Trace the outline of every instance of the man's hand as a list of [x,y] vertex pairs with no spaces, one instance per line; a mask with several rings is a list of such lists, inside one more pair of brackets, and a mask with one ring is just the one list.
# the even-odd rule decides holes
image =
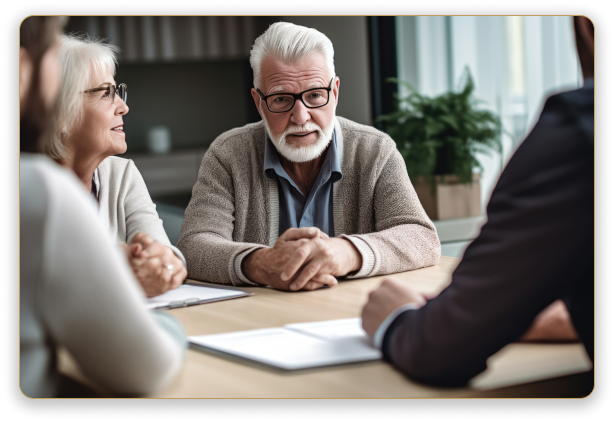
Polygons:
[[520,341],[571,341],[580,340],[574,327],[565,304],[562,300],[556,300],[536,316],[531,326],[527,331],[520,339]]
[[176,288],[180,286],[187,276],[187,271],[182,261],[176,256],[172,250],[159,242],[153,240],[150,236],[139,232],[134,236],[129,244],[122,245],[135,275],[142,287],[147,297],[154,297]]
[[[269,285],[282,290],[290,290],[289,285],[294,281],[294,277],[282,279],[281,275],[290,259],[301,246],[315,239],[328,239],[327,235],[313,226],[312,228],[292,228],[287,230],[278,239],[273,248],[264,248],[256,250],[243,259],[242,266],[242,272],[248,279],[259,284]],[[337,284],[336,278],[329,274],[321,274],[316,277],[313,277],[306,283],[302,286],[302,290],[313,290],[323,287],[324,285],[333,286]]]
[[375,333],[383,321],[396,309],[403,305],[411,303],[415,304],[417,309],[422,307],[431,296],[426,296],[405,285],[393,278],[385,278],[377,289],[371,292],[367,302],[362,311],[362,326],[369,336],[373,337]]
[[362,265],[362,256],[352,243],[345,239],[324,237],[316,237],[302,243],[291,256],[280,275],[281,281],[290,281],[289,290],[301,290],[311,281],[319,281],[324,277],[343,276],[350,272],[359,270]]

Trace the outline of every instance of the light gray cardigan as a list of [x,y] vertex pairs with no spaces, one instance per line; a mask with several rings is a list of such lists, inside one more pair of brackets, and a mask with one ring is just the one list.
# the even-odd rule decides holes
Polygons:
[[[335,123],[339,159],[344,179],[333,185],[333,206],[335,235],[361,239],[354,242],[363,256],[363,266],[369,265],[368,271],[360,271],[362,277],[396,273],[437,264],[441,253],[440,244],[435,228],[420,203],[408,177],[405,164],[392,139],[387,135],[373,128],[338,117]],[[279,209],[277,182],[263,175],[264,155],[264,126],[262,121],[225,132],[212,143],[203,159],[189,205],[186,211],[181,233],[177,245],[187,259],[188,277],[216,283],[239,285],[245,284],[235,268],[235,258],[253,247],[273,246],[278,237]]]
[[172,245],[163,227],[163,223],[156,211],[156,206],[151,199],[144,181],[136,166],[132,160],[112,156],[105,159],[98,167],[100,184],[99,197],[99,214],[103,224],[108,227],[118,242],[129,242],[136,233],[143,232],[159,242],[171,248],[178,257],[185,263],[185,259],[179,249]]
[[61,393],[61,377],[57,367],[56,348],[61,345],[69,351],[85,375],[99,386],[114,393],[131,394],[152,393],[169,383],[181,368],[186,343],[185,333],[180,323],[169,315],[160,312],[150,313],[144,307],[145,297],[125,259],[114,245],[105,227],[100,224],[94,205],[73,173],[43,156],[21,153],[20,163],[20,388],[28,397],[54,397]]

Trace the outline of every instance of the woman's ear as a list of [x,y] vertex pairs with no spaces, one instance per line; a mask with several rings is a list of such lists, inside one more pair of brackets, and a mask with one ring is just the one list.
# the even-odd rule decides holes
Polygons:
[[20,108],[20,112],[24,110],[26,105],[26,100],[28,95],[32,80],[33,69],[33,65],[30,56],[28,52],[24,47],[20,47],[19,58],[19,86]]

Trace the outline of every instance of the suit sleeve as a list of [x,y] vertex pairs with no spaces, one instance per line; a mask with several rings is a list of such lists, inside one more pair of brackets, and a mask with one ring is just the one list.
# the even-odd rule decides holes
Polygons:
[[235,258],[246,250],[263,246],[257,244],[238,242],[233,241],[235,202],[232,174],[219,156],[214,142],[208,150],[203,159],[199,172],[198,179],[193,189],[192,198],[186,210],[181,232],[177,245],[186,258],[189,278],[221,284],[238,285],[247,285],[237,275],[235,269]]
[[[392,148],[382,161],[382,170],[379,175],[374,189],[373,202],[375,225],[375,233],[347,236],[360,239],[368,245],[373,254],[374,262],[372,269],[368,274],[360,274],[364,276],[375,276],[385,274],[391,274],[436,265],[439,261],[441,254],[440,242],[434,225],[426,214],[408,177],[406,167],[402,157],[396,149]],[[363,249],[356,245],[365,259]]]
[[384,357],[405,374],[421,382],[449,386],[462,385],[486,368],[486,359],[507,344],[515,340],[527,330],[537,314],[556,299],[563,298],[570,287],[579,283],[592,285],[593,235],[593,149],[562,101],[555,97],[549,99],[537,125],[512,158],[499,180],[487,208],[488,220],[477,237],[467,249],[462,261],[455,271],[450,286],[419,310],[410,310],[401,314],[392,324],[384,336]]

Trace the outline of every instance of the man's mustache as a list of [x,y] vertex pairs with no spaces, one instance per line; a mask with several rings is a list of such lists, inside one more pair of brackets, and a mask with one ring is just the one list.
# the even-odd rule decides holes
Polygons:
[[287,127],[285,131],[284,130],[284,135],[290,135],[296,133],[305,132],[322,131],[321,127],[315,123],[309,123],[311,124],[301,125],[294,125]]

